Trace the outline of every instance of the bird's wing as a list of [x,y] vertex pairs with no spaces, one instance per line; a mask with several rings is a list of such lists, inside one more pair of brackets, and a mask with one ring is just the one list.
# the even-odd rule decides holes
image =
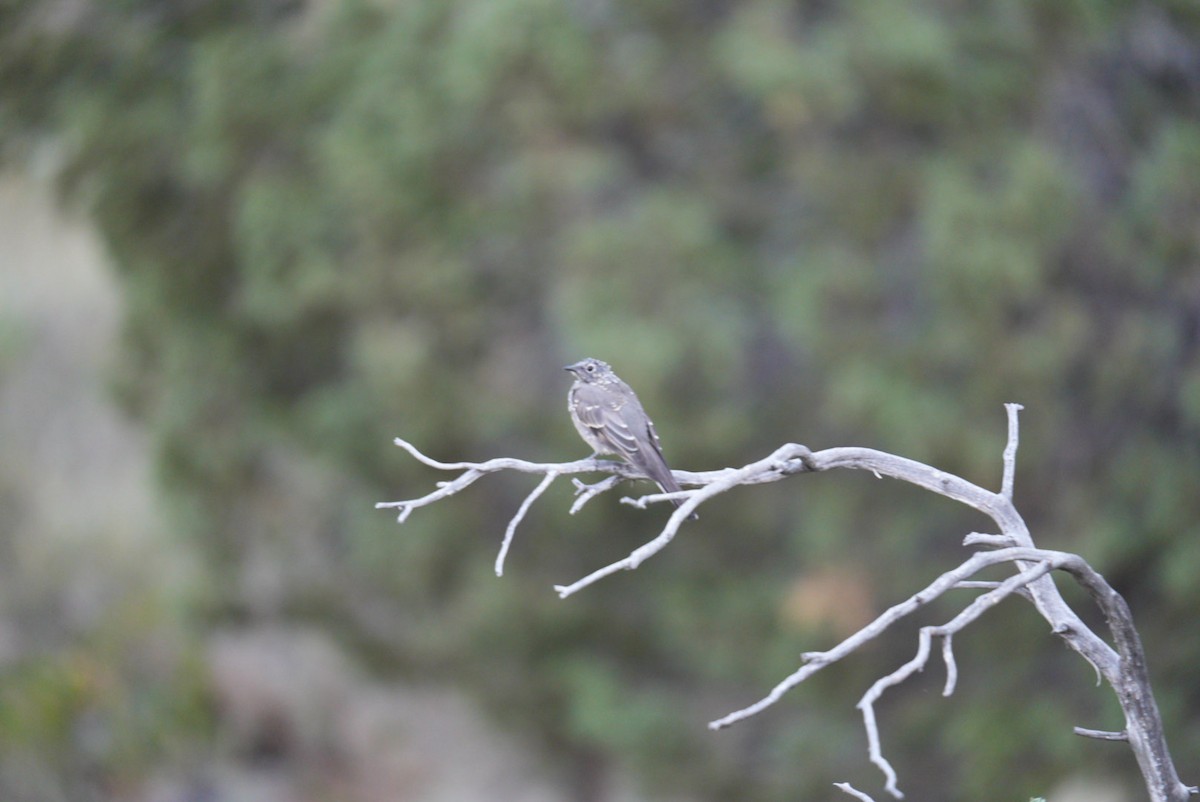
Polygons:
[[581,385],[574,394],[575,412],[580,422],[592,430],[610,451],[644,472],[666,492],[676,492],[681,490],[664,458],[654,426],[631,390],[620,392],[592,385]]
[[575,392],[575,414],[581,423],[591,429],[618,455],[629,461],[635,461],[641,449],[636,431],[627,419],[629,402],[621,394],[593,385],[581,385]]

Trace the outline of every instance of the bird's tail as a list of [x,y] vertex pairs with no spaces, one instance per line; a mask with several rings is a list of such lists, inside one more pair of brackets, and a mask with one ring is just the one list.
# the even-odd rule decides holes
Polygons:
[[[658,476],[653,477],[662,491],[667,493],[680,492],[682,488],[668,469],[664,471],[660,471]],[[670,501],[677,507],[682,506],[683,501],[676,499]],[[697,520],[699,516],[694,512],[689,516],[689,520]]]

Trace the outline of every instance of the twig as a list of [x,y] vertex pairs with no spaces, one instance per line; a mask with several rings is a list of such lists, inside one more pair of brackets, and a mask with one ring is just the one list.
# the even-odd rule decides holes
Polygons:
[[945,684],[943,690],[943,696],[948,697],[952,695],[956,686],[958,673],[956,660],[954,656],[952,642],[953,632],[947,632],[942,636],[943,652],[943,661],[945,665],[947,674]]
[[[644,561],[660,551],[673,539],[684,520],[688,519],[697,507],[707,499],[741,484],[745,484],[747,479],[769,476],[782,479],[782,473],[801,451],[808,453],[807,447],[790,444],[778,449],[768,457],[738,469],[729,469],[712,473],[720,475],[700,489],[686,491],[688,496],[672,515],[658,536],[635,550],[625,558],[599,569],[569,585],[556,585],[555,589],[561,598],[565,598],[607,576],[623,570],[634,570]],[[626,503],[642,508],[648,503],[679,498],[679,493],[666,494],[653,494],[637,499],[621,499]]]
[[984,612],[1012,594],[1016,588],[1035,580],[1051,569],[1050,560],[1035,564],[1032,568],[1008,579],[995,589],[978,597],[966,608],[946,624],[939,626],[925,626],[920,629],[917,655],[891,673],[877,680],[864,695],[857,705],[862,712],[868,739],[869,759],[886,775],[885,791],[897,798],[904,798],[897,786],[897,774],[882,753],[874,709],[874,704],[887,688],[903,682],[913,674],[924,669],[930,652],[930,643],[933,637],[943,637],[943,654],[947,667],[947,681],[942,695],[948,696],[952,693],[957,673],[950,644],[951,636],[973,622]]
[[1012,501],[1019,426],[1018,417],[1019,411],[1023,409],[1023,405],[1016,403],[1005,403],[1008,421],[1008,434],[1006,446],[1003,453],[1003,473],[1001,494],[1006,500]]
[[[778,684],[762,699],[747,707],[729,714],[708,724],[709,729],[719,730],[752,716],[771,706],[787,692],[820,670],[844,658],[887,630],[897,622],[937,599],[964,579],[988,567],[1019,559],[1040,556],[1039,550],[1012,547],[1008,549],[976,553],[957,567],[941,575],[922,590],[890,608],[871,622],[826,652],[810,652],[803,655],[805,662],[798,670]],[[1043,554],[1058,554],[1052,551]]]
[[524,517],[527,511],[534,501],[543,494],[558,475],[555,471],[548,471],[543,479],[525,499],[514,516],[510,521],[506,529],[505,535],[495,565],[495,572],[498,577],[503,575],[504,562],[517,526]]
[[875,800],[867,794],[856,789],[848,782],[833,783],[834,786],[845,793],[854,797],[864,802],[875,802]]
[[420,462],[438,470],[463,472],[455,480],[437,483],[437,489],[421,497],[409,500],[377,503],[376,509],[397,509],[397,522],[403,523],[414,510],[434,503],[460,492],[485,475],[507,470],[525,473],[544,474],[543,479],[525,499],[507,526],[495,566],[496,576],[502,576],[504,563],[517,528],[531,506],[559,475],[604,471],[614,474],[590,486],[574,479],[579,496],[571,508],[572,515],[593,497],[614,487],[623,479],[641,476],[627,464],[591,458],[567,463],[536,463],[513,458],[496,458],[479,463],[469,462],[446,463],[430,458],[410,443],[400,438],[395,438],[394,443],[405,450]]
[[1005,535],[972,532],[965,536],[963,540],[963,546],[978,546],[1001,547],[1017,545],[1011,536]]
[[1128,733],[1124,730],[1117,732],[1096,730],[1079,727],[1074,727],[1074,733],[1081,736],[1101,740],[1128,742],[1129,738]]
[[616,486],[624,478],[618,475],[614,475],[592,484],[588,484],[576,479],[571,480],[576,489],[576,499],[569,510],[569,514],[574,515],[590,500],[600,494]]

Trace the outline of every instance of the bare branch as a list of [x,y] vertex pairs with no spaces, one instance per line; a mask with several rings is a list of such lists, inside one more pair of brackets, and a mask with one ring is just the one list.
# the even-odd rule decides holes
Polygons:
[[1051,569],[1051,563],[1043,560],[1032,568],[1010,578],[993,590],[976,598],[971,604],[946,624],[939,626],[928,626],[920,628],[917,654],[909,661],[891,673],[877,680],[864,695],[858,704],[863,716],[868,738],[869,759],[886,775],[885,791],[897,798],[903,797],[897,786],[897,775],[882,753],[874,708],[874,704],[887,688],[903,682],[913,674],[923,670],[928,660],[931,639],[936,636],[943,638],[943,654],[947,667],[947,681],[943,694],[947,696],[952,692],[957,673],[950,644],[950,636],[966,627],[986,611],[1013,593],[1015,589],[1035,580]]
[[947,675],[945,684],[943,690],[943,696],[948,697],[952,695],[957,683],[957,665],[953,652],[952,641],[953,633],[948,632],[942,637],[943,649],[943,661],[946,667]]
[[495,572],[498,577],[503,575],[504,562],[517,526],[524,517],[527,511],[534,501],[543,494],[559,474],[552,470],[547,472],[544,478],[526,498],[508,524],[495,565]]
[[1142,645],[1127,604],[1102,576],[1077,555],[1068,555],[1062,566],[1089,594],[1104,614],[1120,656],[1116,671],[1103,675],[1117,696],[1126,719],[1126,733],[1153,802],[1182,802],[1196,792],[1195,787],[1185,785],[1180,779],[1170,755],[1163,725],[1151,688]]
[[571,479],[576,489],[577,498],[569,510],[569,514],[574,515],[589,501],[596,496],[616,486],[623,478],[618,475],[614,475],[592,484],[587,484],[578,479]]
[[[822,669],[844,658],[881,634],[899,621],[935,600],[967,578],[988,567],[1042,554],[1038,549],[1013,548],[976,553],[954,569],[943,574],[922,590],[890,608],[870,623],[828,651],[804,653],[805,665],[775,686],[767,696],[754,704],[709,723],[708,728],[715,730],[722,729],[758,713],[774,704],[788,691]],[[1012,587],[1007,581],[990,593],[996,593],[1006,586]],[[1004,595],[1012,594],[1013,589],[1006,589]],[[980,604],[981,595],[973,604]],[[1059,554],[1053,551],[1044,554]]]
[[377,503],[376,509],[397,509],[397,521],[402,524],[415,509],[429,505],[460,492],[485,475],[507,470],[525,473],[544,474],[543,479],[527,497],[508,524],[495,566],[497,576],[502,576],[504,562],[517,527],[531,506],[559,475],[603,471],[614,474],[591,486],[574,479],[579,496],[571,509],[572,515],[593,497],[613,487],[625,478],[638,477],[638,473],[627,464],[591,458],[567,463],[535,463],[513,458],[496,458],[479,463],[467,462],[446,463],[431,458],[403,439],[395,437],[394,442],[422,463],[438,470],[463,472],[455,480],[437,483],[437,489],[421,497],[409,500]]
[[[591,498],[614,487],[623,480],[648,478],[626,462],[590,458],[563,463],[536,463],[520,459],[503,457],[480,462],[442,462],[427,456],[406,440],[396,437],[394,442],[423,464],[438,470],[463,472],[452,481],[438,482],[436,490],[416,499],[375,503],[375,509],[394,509],[398,511],[398,522],[403,523],[413,510],[430,505],[456,494],[486,475],[503,471],[514,471],[519,473],[569,475],[603,472],[612,475],[590,486],[574,479],[579,497],[570,510],[575,513]],[[810,453],[804,446],[788,445],[775,453],[787,452],[788,457],[770,468],[752,472],[730,469],[697,473],[673,470],[676,480],[685,485],[708,485],[728,479],[732,473],[744,474],[740,480],[728,485],[772,482],[804,470],[803,455]],[[651,494],[645,498],[650,502],[666,500],[677,495]],[[753,465],[761,466],[767,459]]]
[[[998,529],[998,534],[972,533],[965,537],[963,545],[983,548],[828,651],[803,653],[803,664],[756,703],[708,724],[718,730],[761,712],[817,671],[842,659],[906,617],[952,589],[985,590],[946,624],[918,629],[918,651],[914,658],[874,683],[859,702],[867,732],[870,758],[885,774],[887,792],[900,798],[895,771],[883,756],[873,704],[887,688],[904,681],[927,664],[932,638],[940,637],[947,674],[943,695],[952,694],[958,674],[952,646],[952,636],[1009,595],[1027,598],[1069,647],[1081,655],[1114,690],[1127,720],[1124,735],[1136,757],[1153,802],[1181,802],[1197,790],[1180,782],[1166,745],[1161,719],[1151,691],[1141,644],[1126,602],[1078,555],[1036,548],[1028,529],[1012,502],[1021,405],[1007,404],[1008,426],[1001,490],[995,493],[922,463],[868,448],[842,447],[813,452],[801,444],[784,444],[765,459],[741,467],[698,473],[674,471],[675,478],[689,489],[675,493],[655,493],[621,501],[638,507],[669,500],[680,502],[657,536],[625,557],[568,585],[555,586],[563,598],[618,571],[633,569],[665,547],[700,504],[737,486],[778,481],[797,474],[838,469],[866,470],[877,476],[898,479],[959,502],[991,517]],[[627,479],[645,478],[627,463],[593,459],[556,464],[501,458],[480,462],[441,463],[428,457],[399,437],[395,442],[423,464],[439,470],[463,472],[428,494],[413,500],[379,503],[375,507],[397,509],[400,523],[415,509],[454,495],[489,473],[510,470],[544,476],[510,520],[496,564],[498,575],[517,527],[529,509],[558,476],[599,472],[610,475],[590,485],[573,478],[577,497],[571,508],[572,515],[591,499]],[[1089,628],[1063,598],[1048,573],[1056,569],[1070,574],[1102,610],[1112,634],[1115,649]],[[1018,572],[999,583],[972,579],[979,570],[1006,563],[1014,564]],[[1075,728],[1080,735],[1113,739],[1122,734]],[[861,799],[871,799],[843,782],[836,787]]]
[[655,554],[667,545],[674,537],[683,521],[689,517],[696,504],[694,499],[676,509],[661,532],[657,537],[635,550],[627,557],[597,570],[569,585],[555,585],[554,588],[561,598],[566,598],[581,589],[611,574],[624,570],[634,570],[646,559]]
[[1002,547],[1017,545],[1011,536],[1005,535],[972,532],[965,536],[963,542],[963,546],[979,546]]
[[1022,404],[1012,403],[1005,403],[1008,422],[1008,436],[1006,446],[1003,453],[1003,474],[1001,495],[1011,502],[1013,495],[1013,491],[1016,455],[1019,436],[1019,425],[1018,414],[1023,408]]
[[867,794],[856,789],[849,783],[844,782],[832,784],[837,788],[845,793],[854,797],[864,802],[875,802],[875,800]]
[[[710,473],[719,475],[700,489],[685,491],[687,497],[671,516],[658,536],[632,552],[629,556],[597,570],[570,585],[556,585],[555,589],[561,598],[565,598],[605,577],[623,570],[634,570],[647,559],[662,550],[674,537],[683,521],[687,520],[697,507],[707,499],[753,479],[772,481],[783,477],[783,471],[788,470],[801,452],[810,453],[806,447],[793,444],[789,444],[778,449],[768,457],[738,469],[729,469]],[[626,502],[642,508],[649,502],[679,498],[679,493],[666,494],[661,492]]]
[[[804,664],[757,703],[708,724],[711,729],[719,729],[756,714],[775,703],[784,693],[826,666],[841,659],[949,589],[961,587],[967,577],[991,565],[1010,562],[1025,566],[1023,570],[981,595],[945,625],[923,627],[919,630],[917,655],[896,670],[875,682],[859,702],[868,738],[868,757],[885,775],[885,791],[900,799],[895,770],[882,754],[874,705],[884,691],[923,669],[928,660],[931,638],[943,637],[943,657],[947,666],[946,696],[952,692],[957,674],[949,639],[1009,595],[1017,595],[1042,580],[1051,570],[1062,570],[1072,575],[1097,601],[1111,626],[1122,655],[1111,660],[1102,652],[1093,653],[1092,665],[1107,669],[1104,676],[1115,689],[1131,725],[1129,738],[1154,800],[1179,801],[1194,792],[1177,779],[1162,732],[1162,725],[1144,671],[1140,645],[1124,602],[1079,555],[1049,550],[1012,547],[976,554],[904,602],[894,606],[871,623],[827,652],[804,653]],[[1068,640],[1081,634],[1065,624],[1055,631]],[[1076,729],[1081,735],[1095,732]]]
[[[868,740],[868,754],[870,761],[882,771],[885,777],[885,791],[896,798],[903,798],[904,794],[898,788],[898,777],[893,767],[887,759],[883,756],[873,704],[864,706],[860,702],[860,707]],[[927,639],[921,642],[927,648],[928,643]],[[920,659],[920,651],[918,657],[913,660]]]
[[1073,731],[1076,734],[1085,737],[1102,740],[1117,741],[1127,742],[1129,739],[1128,733],[1124,731],[1115,732],[1090,729],[1079,727],[1075,727]]
[[506,470],[528,473],[544,474],[553,472],[557,475],[606,471],[625,475],[619,463],[591,459],[559,464],[540,464],[512,458],[497,458],[481,463],[460,462],[456,463],[443,463],[424,455],[415,446],[400,438],[395,438],[394,443],[404,449],[422,463],[439,470],[450,471],[464,471],[460,476],[450,482],[439,482],[436,490],[420,498],[402,501],[380,502],[375,505],[376,509],[398,509],[398,522],[403,523],[414,509],[426,506],[458,493],[485,475]]

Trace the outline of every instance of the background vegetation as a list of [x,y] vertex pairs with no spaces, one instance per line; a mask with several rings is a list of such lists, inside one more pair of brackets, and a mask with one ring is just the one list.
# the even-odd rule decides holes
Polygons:
[[[496,477],[398,527],[373,502],[418,495],[437,478],[390,447],[397,433],[438,458],[570,459],[587,453],[566,419],[564,364],[589,354],[608,360],[640,392],[675,467],[695,470],[741,464],[786,441],[877,446],[997,486],[1007,400],[1026,405],[1016,498],[1040,545],[1082,552],[1126,595],[1141,626],[1174,752],[1189,783],[1200,744],[1200,635],[1200,226],[1200,8],[1193,2],[889,2],[458,0],[335,3],[126,0],[110,3],[10,2],[0,6],[0,154],[18,166],[52,143],[64,195],[91,214],[118,270],[127,312],[115,382],[121,400],[149,429],[176,536],[204,552],[204,578],[187,609],[194,634],[219,624],[302,620],[330,628],[377,678],[441,676],[470,687],[499,718],[540,739],[588,800],[600,766],[631,766],[654,793],[688,793],[699,799],[824,798],[833,779],[875,789],[854,704],[870,679],[911,656],[914,640],[898,635],[738,730],[714,737],[701,724],[753,698],[823,644],[961,559],[960,536],[981,522],[913,491],[854,476],[818,476],[726,495],[653,563],[560,603],[549,587],[619,557],[654,533],[663,512],[636,513],[605,497],[571,519],[566,487],[543,498],[525,523],[503,581],[490,575],[495,546],[528,482]],[[880,712],[888,750],[914,799],[1026,799],[1073,770],[1103,771],[1137,787],[1127,752],[1070,735],[1072,724],[1119,729],[1114,705],[1030,612],[1008,604],[960,644],[961,688],[946,702],[936,675],[893,693]],[[75,688],[54,651],[3,677],[50,700],[27,717],[70,715]],[[190,677],[178,703],[147,707],[148,725],[206,737]],[[100,774],[159,761],[136,743],[99,761]],[[0,741],[27,743],[29,729],[0,722]],[[40,734],[69,756],[74,741],[50,726]]]

